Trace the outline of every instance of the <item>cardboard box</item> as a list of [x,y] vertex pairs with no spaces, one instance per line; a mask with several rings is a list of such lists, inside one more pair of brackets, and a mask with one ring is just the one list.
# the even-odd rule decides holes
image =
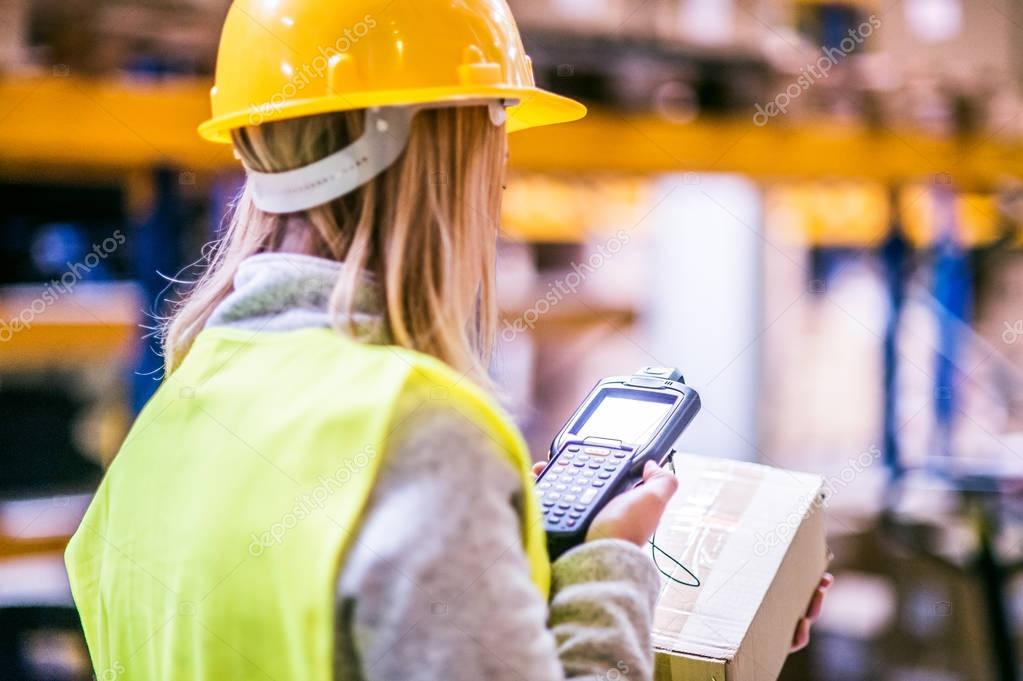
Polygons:
[[[659,681],[774,681],[784,664],[798,620],[803,616],[828,562],[823,514],[823,478],[744,462],[678,455],[674,464],[681,484],[658,530],[656,544],[693,571],[702,582],[698,588],[682,586],[663,576],[652,636],[657,654],[656,677]],[[660,568],[680,581],[692,581],[686,573],[661,554],[656,555]]]

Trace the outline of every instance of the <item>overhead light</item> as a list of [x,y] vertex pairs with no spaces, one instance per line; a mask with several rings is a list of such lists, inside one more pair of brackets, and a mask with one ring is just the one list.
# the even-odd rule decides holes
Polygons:
[[711,45],[728,43],[733,39],[736,21],[734,0],[688,0],[684,4],[679,17],[682,34],[689,40],[696,43]]
[[943,42],[954,38],[960,34],[962,29],[963,13],[961,0],[906,0],[904,7],[906,20],[910,31],[920,39],[926,42]]

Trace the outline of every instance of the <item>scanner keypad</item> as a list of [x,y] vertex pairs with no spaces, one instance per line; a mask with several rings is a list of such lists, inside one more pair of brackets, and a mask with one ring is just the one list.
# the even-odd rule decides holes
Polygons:
[[555,464],[547,468],[537,486],[547,531],[571,531],[583,523],[585,517],[590,514],[592,505],[607,484],[617,477],[628,462],[631,452],[612,448],[574,445],[568,445],[556,459]]

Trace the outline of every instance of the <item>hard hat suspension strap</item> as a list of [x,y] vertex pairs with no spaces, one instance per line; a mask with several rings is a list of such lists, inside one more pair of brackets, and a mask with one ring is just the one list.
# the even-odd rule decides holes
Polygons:
[[262,211],[274,214],[283,214],[301,211],[325,204],[349,193],[374,178],[394,163],[406,147],[415,110],[407,107],[367,108],[365,115],[365,129],[363,135],[349,146],[309,165],[280,173],[262,173],[246,168],[254,204]]
[[[264,173],[246,168],[253,200],[257,208],[267,213],[284,214],[306,210],[329,202],[346,195],[372,179],[392,165],[402,153],[408,143],[412,119],[419,110],[426,108],[440,108],[427,106],[368,108],[365,113],[365,126],[363,135],[349,146],[309,165],[278,173]],[[502,99],[486,101],[470,100],[460,105],[487,104],[491,123],[499,127],[505,124],[507,117],[506,108],[514,104],[515,100]]]

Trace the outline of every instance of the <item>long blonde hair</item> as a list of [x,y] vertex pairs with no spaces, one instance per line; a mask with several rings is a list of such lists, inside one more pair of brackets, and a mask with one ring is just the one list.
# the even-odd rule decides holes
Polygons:
[[[207,251],[205,272],[176,307],[164,329],[164,351],[168,373],[178,367],[215,307],[231,292],[235,272],[243,259],[256,253],[280,250],[285,237],[300,229],[303,252],[347,263],[330,299],[329,311],[336,330],[351,333],[354,305],[366,272],[381,290],[384,321],[389,342],[435,356],[486,386],[486,365],[496,330],[494,266],[506,148],[505,129],[491,124],[486,107],[471,106],[421,111],[414,118],[407,150],[398,161],[378,177],[344,197],[302,213],[282,216],[264,213],[254,206],[247,186],[240,195],[223,238]],[[364,112],[356,111],[322,115],[244,128],[233,133],[234,147],[247,167],[264,172],[278,172],[306,165],[349,145],[362,134]]]

